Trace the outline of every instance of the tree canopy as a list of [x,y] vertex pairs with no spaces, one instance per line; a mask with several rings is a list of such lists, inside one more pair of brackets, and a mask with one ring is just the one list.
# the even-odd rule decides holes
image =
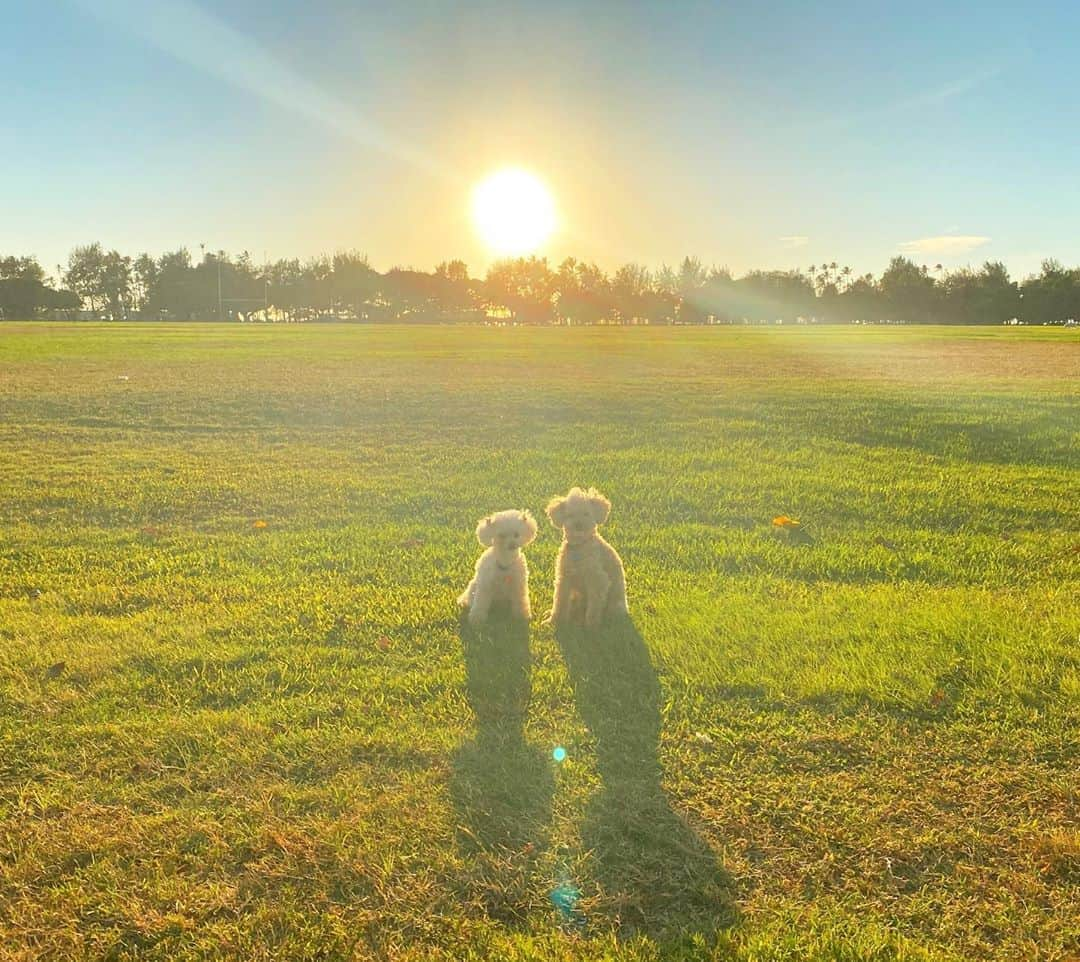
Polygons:
[[303,261],[287,258],[256,266],[249,254],[202,250],[196,260],[185,247],[156,256],[144,252],[133,257],[94,243],[76,247],[54,281],[32,256],[0,256],[0,319],[93,317],[111,319],[403,322],[458,322],[501,321],[526,324],[673,323],[684,324],[762,322],[999,324],[1016,320],[1034,324],[1060,324],[1080,317],[1080,268],[1067,268],[1055,260],[1044,261],[1040,273],[1017,282],[1000,261],[946,272],[897,255],[880,276],[859,275],[835,262],[811,265],[805,270],[752,270],[740,277],[688,255],[676,268],[626,264],[609,274],[593,263],[567,257],[557,267],[536,256],[494,262],[483,278],[472,278],[462,260],[443,261],[432,273],[398,265],[380,274],[359,251],[347,251]]

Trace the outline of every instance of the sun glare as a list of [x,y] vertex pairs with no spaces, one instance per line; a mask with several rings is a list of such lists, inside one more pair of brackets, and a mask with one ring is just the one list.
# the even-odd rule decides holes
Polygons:
[[519,256],[533,253],[545,243],[555,228],[556,217],[554,200],[550,192],[539,178],[523,169],[504,169],[489,175],[474,188],[472,202],[472,213],[475,226],[482,239],[495,254],[505,256]]

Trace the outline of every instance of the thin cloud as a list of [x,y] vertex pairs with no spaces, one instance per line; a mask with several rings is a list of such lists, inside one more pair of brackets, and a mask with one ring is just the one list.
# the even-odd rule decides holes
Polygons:
[[817,128],[844,129],[859,125],[866,121],[877,121],[883,116],[906,112],[914,109],[937,106],[963,95],[1002,75],[1005,68],[1001,66],[991,66],[976,70],[953,81],[886,102],[871,110],[860,110],[844,115],[837,115],[825,121],[815,120]]
[[1002,65],[984,68],[957,80],[897,101],[886,106],[885,110],[901,110],[915,107],[939,104],[970,91],[1002,74],[1004,69]]
[[787,235],[779,238],[782,246],[786,249],[793,249],[805,247],[809,244],[809,237],[804,235]]
[[899,245],[899,249],[902,253],[953,256],[964,254],[983,246],[990,242],[991,238],[986,236],[968,235],[938,235],[905,242]]

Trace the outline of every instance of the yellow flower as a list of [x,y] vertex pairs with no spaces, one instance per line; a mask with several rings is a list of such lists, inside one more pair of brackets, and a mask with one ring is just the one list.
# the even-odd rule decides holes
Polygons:
[[254,521],[252,527],[256,529],[264,529],[268,526],[267,521],[259,519]]

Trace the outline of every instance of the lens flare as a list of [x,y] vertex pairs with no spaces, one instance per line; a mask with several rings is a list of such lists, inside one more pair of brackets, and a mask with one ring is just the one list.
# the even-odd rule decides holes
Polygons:
[[581,890],[568,881],[563,881],[549,893],[549,899],[565,919],[572,919],[578,912],[578,905],[581,895]]
[[553,749],[552,756],[555,761],[561,763],[566,759],[567,755],[566,749],[560,746]]

